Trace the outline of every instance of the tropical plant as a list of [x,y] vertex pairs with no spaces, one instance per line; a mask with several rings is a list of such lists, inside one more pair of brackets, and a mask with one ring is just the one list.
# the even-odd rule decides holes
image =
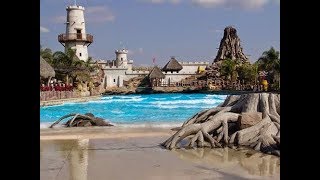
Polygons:
[[229,59],[227,59],[223,61],[221,65],[221,74],[222,76],[226,76],[228,80],[230,80],[232,82],[236,79],[237,75],[236,69],[237,65],[237,62],[233,60]]
[[260,71],[264,71],[268,72],[268,78],[271,85],[272,90],[279,90],[280,88],[280,52],[275,50],[272,46],[268,51],[264,51],[262,55],[258,60],[257,62],[258,66],[258,68]]
[[40,56],[44,59],[50,64],[52,64],[53,58],[53,54],[51,49],[50,48],[46,48],[44,49],[40,48]]
[[81,60],[77,57],[76,52],[75,50],[69,48],[65,53],[60,51],[55,52],[52,56],[52,60],[50,64],[53,66],[57,73],[57,77],[61,79],[64,79],[67,84],[69,84],[69,77],[73,78],[72,79],[72,82],[84,82],[89,81],[91,80],[90,73],[94,71],[97,67],[98,66],[92,63],[92,58],[90,57],[87,62],[85,62]]
[[241,65],[237,67],[238,77],[239,80],[244,81],[247,83],[248,83],[252,84],[256,82],[258,75],[257,69],[257,65],[248,63],[244,63],[246,64],[241,64]]
[[258,60],[259,68],[259,70],[263,70],[268,72],[273,71],[279,71],[280,73],[280,52],[275,50],[272,46],[268,51],[264,51],[262,55]]

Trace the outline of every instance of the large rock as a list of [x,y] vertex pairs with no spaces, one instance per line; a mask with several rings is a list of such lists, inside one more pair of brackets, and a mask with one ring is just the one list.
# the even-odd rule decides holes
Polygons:
[[216,62],[224,60],[228,58],[232,59],[233,60],[237,59],[243,62],[248,62],[249,60],[247,56],[243,53],[243,49],[240,43],[240,39],[237,34],[237,30],[233,27],[229,26],[224,29],[224,35],[220,43],[219,49],[216,57],[214,60],[214,62]]
[[94,124],[92,125],[99,126],[114,126],[108,122],[107,123],[104,119],[96,117],[95,118],[94,120],[93,118],[93,122]]
[[240,129],[244,129],[252,126],[256,124],[262,120],[262,113],[260,112],[247,112],[245,113],[241,113],[240,117],[239,115],[239,121],[238,119]]

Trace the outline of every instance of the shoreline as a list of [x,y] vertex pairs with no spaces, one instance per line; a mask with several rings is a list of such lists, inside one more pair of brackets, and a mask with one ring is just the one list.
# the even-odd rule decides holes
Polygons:
[[123,138],[127,138],[148,137],[169,136],[173,135],[176,131],[172,131],[170,127],[117,127],[114,126],[110,127],[85,127],[63,128],[54,128],[40,129],[40,140],[63,140],[86,139],[102,139]]
[[[189,91],[185,91],[169,92],[162,91],[144,92],[125,93],[117,92],[108,93],[104,93],[100,95],[92,96],[88,96],[76,98],[72,98],[60,99],[44,101],[40,101],[40,107],[58,105],[71,102],[85,102],[98,100],[102,97],[104,96],[115,95],[135,95],[154,94],[180,94],[178,93],[184,94],[188,94],[192,93],[197,94],[202,94],[231,95],[238,95],[252,93],[259,93],[261,92],[246,91],[242,91],[222,90],[218,91],[202,90],[193,90]],[[278,92],[266,92],[269,93],[280,93]]]

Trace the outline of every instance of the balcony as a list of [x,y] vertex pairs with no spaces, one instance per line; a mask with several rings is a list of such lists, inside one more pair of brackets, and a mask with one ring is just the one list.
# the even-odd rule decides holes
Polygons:
[[75,41],[84,42],[90,44],[93,42],[93,36],[89,34],[75,33],[71,33],[67,34],[62,34],[58,35],[58,41],[61,43],[69,42],[71,41]]

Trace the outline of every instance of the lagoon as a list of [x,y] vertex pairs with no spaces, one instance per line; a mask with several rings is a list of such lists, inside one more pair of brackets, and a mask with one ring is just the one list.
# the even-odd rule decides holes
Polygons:
[[83,114],[89,112],[94,114],[95,116],[103,118],[115,125],[119,126],[134,127],[172,127],[181,125],[185,121],[199,111],[215,107],[224,101],[227,95],[207,94],[192,94],[173,93],[169,94],[145,94],[141,95],[136,94],[130,95],[118,95],[102,96],[100,99],[86,102],[66,103],[59,105],[40,107],[40,128],[46,128],[53,122],[63,116],[70,113],[81,113]]

